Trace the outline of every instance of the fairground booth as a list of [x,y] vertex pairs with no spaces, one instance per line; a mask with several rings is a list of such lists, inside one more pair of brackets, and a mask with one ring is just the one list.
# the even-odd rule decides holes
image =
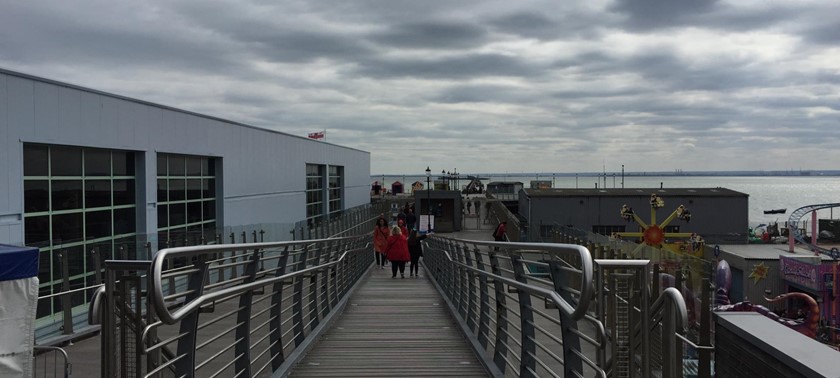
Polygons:
[[0,377],[8,378],[15,377],[28,378],[33,376],[33,360],[34,328],[38,295],[38,248],[18,247],[0,244]]

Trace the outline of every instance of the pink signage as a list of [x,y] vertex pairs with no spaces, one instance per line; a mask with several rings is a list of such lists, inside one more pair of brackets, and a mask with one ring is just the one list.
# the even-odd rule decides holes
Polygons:
[[783,278],[788,281],[809,288],[820,291],[825,290],[824,283],[824,275],[831,272],[831,265],[818,265],[806,263],[789,257],[780,256],[780,273]]

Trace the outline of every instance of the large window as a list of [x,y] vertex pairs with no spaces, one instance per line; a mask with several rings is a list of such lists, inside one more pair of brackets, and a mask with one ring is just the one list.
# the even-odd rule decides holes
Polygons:
[[[136,199],[135,152],[127,151],[38,144],[24,144],[24,229],[26,245],[40,247],[39,294],[43,296],[63,291],[64,278],[68,277],[70,290],[96,285],[96,267],[106,259],[136,257]],[[61,311],[61,298],[56,296],[52,301],[39,301],[37,312],[39,319]],[[81,290],[71,294],[71,305],[75,307],[86,303],[89,291]]]
[[324,215],[324,177],[325,165],[307,164],[306,167],[306,216],[308,224],[312,225],[320,222]]
[[189,245],[204,244],[215,239],[216,227],[216,191],[215,158],[209,157],[159,153],[157,157],[157,189],[158,239],[160,248]]
[[317,224],[326,218],[340,215],[344,207],[343,199],[344,181],[344,166],[332,166],[313,164],[306,164],[306,210],[307,224],[312,225]]
[[340,166],[329,166],[329,189],[328,193],[329,197],[329,213],[331,217],[340,215],[343,209],[343,179],[344,167]]

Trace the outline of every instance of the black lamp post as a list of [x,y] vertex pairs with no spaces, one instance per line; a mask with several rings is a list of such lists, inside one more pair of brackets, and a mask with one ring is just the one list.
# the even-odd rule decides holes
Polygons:
[[430,193],[430,188],[431,190],[430,183],[431,171],[429,167],[427,165],[427,169],[425,170],[427,178],[427,204],[428,208],[427,217],[427,232],[428,234],[431,230],[431,221],[430,221],[432,206],[431,208]]

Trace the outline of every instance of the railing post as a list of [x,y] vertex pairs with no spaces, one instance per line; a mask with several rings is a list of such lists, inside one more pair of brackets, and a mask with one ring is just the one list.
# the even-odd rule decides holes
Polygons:
[[[521,335],[520,340],[521,344],[519,377],[535,377],[536,361],[535,356],[536,350],[534,320],[533,310],[531,302],[531,296],[526,290],[517,290],[519,302]],[[524,271],[524,264],[522,257],[515,253],[511,258],[516,281],[523,283],[527,283],[527,277]]]
[[[270,319],[269,326],[269,335],[272,370],[276,370],[282,365],[285,360],[282,338],[283,331],[282,322],[284,282],[279,280],[273,285],[271,297]],[[289,253],[290,255],[289,247],[286,247],[277,262],[278,266],[274,273],[275,278],[285,275],[287,270]]]
[[[324,281],[319,279],[321,272],[315,271],[311,273],[310,280],[309,310],[310,331],[314,330],[319,323],[319,315],[318,311],[319,299],[319,295],[318,291],[319,287],[319,282]],[[311,265],[316,266],[321,264],[323,249],[328,247],[322,244],[318,244],[314,252],[313,261]]]
[[[468,300],[467,301],[467,309],[466,318],[468,327],[475,333],[476,317],[476,289],[475,274],[471,269],[466,271],[467,281],[466,290],[462,290],[462,292],[466,292]],[[465,263],[470,267],[474,266],[468,245],[463,245],[463,249],[462,251]]]
[[[303,289],[303,280],[306,278],[302,276],[298,276],[294,278],[293,301],[292,308],[293,318],[292,323],[293,323],[295,346],[298,346],[303,343],[304,339],[303,308],[303,297],[302,293]],[[306,258],[307,260],[309,246],[307,244],[296,256],[297,260],[293,271],[298,271],[303,270],[306,266]]]
[[[700,335],[699,344],[703,347],[707,347],[711,345],[711,312],[709,311],[711,299],[711,291],[710,280],[707,278],[702,279],[701,302],[700,329]],[[698,377],[711,377],[711,351],[706,348],[699,349],[699,356]]]
[[[186,335],[179,341],[177,349],[177,354],[184,357],[175,363],[176,376],[181,376],[194,377],[196,343],[200,311],[193,311],[182,319],[180,326],[179,334]],[[187,279],[187,289],[189,292],[184,299],[184,303],[189,303],[203,294],[205,278],[208,268],[205,255],[201,255],[194,260],[193,265],[198,271],[189,275]]]
[[[469,298],[469,293],[467,289],[467,274],[465,269],[459,265],[456,265],[454,271],[454,290],[457,294],[457,300],[455,304],[461,317],[469,322],[468,316]],[[457,262],[464,264],[464,250],[466,246],[460,243],[453,245],[453,259]]]
[[[505,373],[507,365],[506,360],[508,350],[507,337],[507,307],[504,283],[498,280],[494,280],[495,297],[496,307],[496,338],[494,344],[494,362],[501,372]],[[494,275],[501,276],[501,271],[498,258],[493,250],[488,253],[490,260],[491,268]]]
[[[561,326],[561,332],[563,344],[564,364],[564,376],[570,377],[583,370],[583,362],[577,352],[581,350],[580,345],[580,338],[577,333],[578,329],[577,322],[562,311],[558,311],[560,316]],[[564,289],[564,282],[568,282],[566,275],[559,261],[552,259],[549,263],[549,267],[554,289],[561,297],[569,303],[574,303],[574,299],[570,292]],[[558,310],[561,307],[557,306]]]
[[[488,278],[483,274],[479,276],[480,297],[479,302],[480,310],[479,308],[478,336],[478,340],[482,347],[486,349],[488,342],[487,334],[489,333],[489,315],[490,311],[489,304]],[[477,246],[474,250],[476,265],[480,271],[485,271],[485,267],[480,250]]]
[[[235,333],[235,354],[237,357],[234,367],[236,376],[241,376],[248,377],[252,376],[250,367],[251,363],[250,344],[251,346],[250,327],[250,323],[252,311],[252,307],[253,291],[248,291],[240,295],[239,300],[239,310],[237,313],[237,323]],[[252,254],[250,261],[244,268],[242,285],[252,282],[256,279],[256,275],[260,259],[260,249],[255,249]],[[256,231],[253,236],[256,237]]]
[[62,274],[62,291],[65,293],[61,295],[62,315],[63,324],[62,329],[62,334],[69,335],[73,334],[73,328],[72,305],[68,292],[70,291],[69,259],[65,251],[62,247],[59,251],[59,256]]

